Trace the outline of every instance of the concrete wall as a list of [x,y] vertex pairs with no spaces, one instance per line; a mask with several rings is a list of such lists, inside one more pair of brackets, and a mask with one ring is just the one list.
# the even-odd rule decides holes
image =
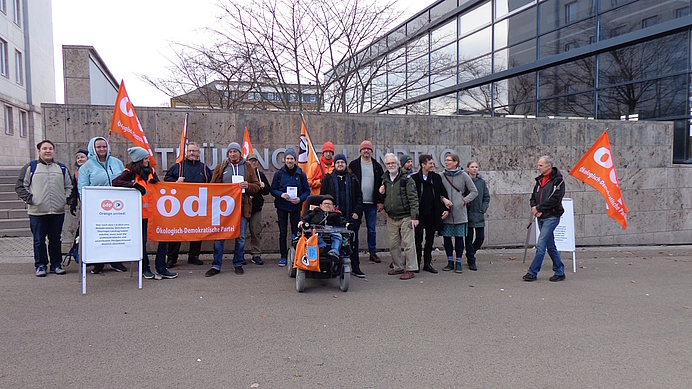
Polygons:
[[[521,119],[380,115],[312,114],[306,116],[309,133],[317,148],[327,139],[335,143],[337,151],[346,150],[349,160],[355,158],[362,139],[371,139],[379,155],[399,149],[411,154],[432,151],[439,163],[440,154],[449,149],[459,153],[463,164],[470,159],[478,160],[491,192],[491,205],[487,216],[486,241],[487,246],[523,246],[530,213],[528,201],[536,173],[535,165],[539,156],[546,154],[554,156],[557,166],[566,175],[567,197],[574,198],[576,245],[663,244],[692,243],[692,220],[689,216],[692,205],[692,167],[671,164],[673,128],[672,123],[537,119]],[[300,128],[300,115],[293,113],[254,111],[183,110],[139,107],[137,113],[160,162],[164,155],[169,165],[173,162],[185,112],[190,112],[189,124],[190,140],[202,144],[207,164],[218,161],[229,141],[242,141],[243,128],[247,125],[253,145],[263,158],[270,178],[275,170],[272,160],[280,161],[284,147],[296,147]],[[626,231],[606,215],[605,201],[596,191],[566,174],[605,129],[607,129],[626,204],[630,212]],[[112,112],[112,107],[44,104],[45,136],[56,143],[58,159],[71,164],[74,152],[94,136],[107,134]],[[267,251],[278,251],[278,231],[272,198],[268,197],[264,212],[265,231],[262,238]],[[115,134],[111,140],[114,154],[122,158],[130,144]],[[378,248],[387,248],[384,215],[379,215]]]

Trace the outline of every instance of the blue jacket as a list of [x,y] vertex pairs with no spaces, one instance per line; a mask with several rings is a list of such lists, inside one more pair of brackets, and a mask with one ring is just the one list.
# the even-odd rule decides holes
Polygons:
[[[311,192],[307,179],[307,177],[303,172],[300,167],[296,167],[296,172],[292,175],[288,174],[285,164],[281,169],[275,172],[271,187],[271,195],[275,197],[275,205],[276,209],[289,212],[301,211],[303,202],[307,199]],[[294,204],[280,196],[285,193],[288,186],[293,186],[297,187],[298,196],[300,199],[300,203]]]
[[113,179],[118,177],[124,171],[124,164],[117,158],[111,156],[111,151],[110,144],[108,144],[108,154],[107,152],[105,167],[99,162],[95,152],[94,145],[95,141],[101,139],[105,141],[106,139],[102,137],[94,137],[89,141],[88,148],[88,160],[79,168],[78,179],[78,192],[81,197],[81,189],[86,186],[111,186]]

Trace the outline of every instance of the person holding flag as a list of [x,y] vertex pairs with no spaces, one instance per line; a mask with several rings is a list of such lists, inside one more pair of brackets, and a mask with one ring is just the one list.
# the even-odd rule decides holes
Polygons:
[[563,176],[555,166],[553,159],[547,156],[539,157],[537,167],[540,175],[535,178],[536,183],[533,190],[530,201],[532,215],[536,217],[540,233],[536,245],[536,254],[527,273],[523,276],[523,280],[529,282],[536,281],[545,256],[546,250],[553,262],[554,275],[549,278],[551,282],[565,281],[565,268],[555,244],[554,232],[564,211],[562,204],[562,199],[565,193],[565,184]]
[[332,142],[328,141],[322,147],[322,154],[320,157],[318,162],[313,164],[308,175],[308,180],[311,190],[311,195],[316,195],[320,194],[320,190],[323,178],[328,174],[332,173],[334,169],[334,153],[335,149]]
[[[206,183],[211,182],[212,175],[212,171],[205,163],[200,161],[200,149],[197,143],[191,141],[187,146],[187,150],[181,149],[180,154],[186,158],[177,162],[169,168],[163,180],[169,182]],[[176,266],[181,244],[181,242],[169,242],[168,245],[166,267],[170,269]],[[203,263],[199,258],[201,250],[202,241],[192,241],[190,244],[187,263],[195,265],[203,265]]]

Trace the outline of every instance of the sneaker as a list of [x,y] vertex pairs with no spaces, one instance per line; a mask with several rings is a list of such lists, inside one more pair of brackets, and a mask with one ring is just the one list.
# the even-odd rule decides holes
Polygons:
[[376,253],[370,253],[369,260],[370,261],[376,263],[381,263],[381,258],[380,260]]
[[[145,279],[154,279],[155,277],[155,275],[150,271],[152,270],[147,269],[145,270],[144,270],[142,274]],[[92,272],[93,274],[93,271]]]
[[101,263],[96,263],[91,271],[92,274],[100,274],[103,270],[104,266],[105,265]]
[[112,263],[111,266],[111,268],[117,272],[127,272],[128,269],[121,263]]
[[278,266],[283,267],[285,267],[287,265],[287,261],[286,258],[281,258],[279,262],[278,261]]
[[529,273],[526,273],[522,278],[523,280],[528,282],[532,282],[537,280],[537,276],[533,275]]
[[51,273],[53,274],[62,275],[66,274],[66,271],[59,265],[50,270]]
[[355,277],[360,278],[365,278],[365,275],[361,270],[357,269],[353,269],[351,272]]
[[260,257],[258,256],[254,256],[253,258],[252,256],[251,262],[258,265],[263,265],[264,263]]
[[564,275],[558,275],[556,274],[549,278],[549,281],[554,282],[564,281],[566,278],[567,277],[563,274]]
[[169,279],[173,279],[177,277],[178,275],[177,273],[171,272],[166,269],[166,270],[157,274],[161,276],[161,278]]
[[235,274],[240,275],[244,274],[244,268],[243,270],[242,266],[237,266],[239,267],[235,267]]
[[189,258],[187,262],[189,264],[198,265],[202,265],[205,263],[198,258]]
[[205,277],[211,277],[221,272],[219,270],[212,268],[205,273]]
[[46,277],[47,273],[46,272],[46,267],[44,266],[38,266],[36,269],[36,276],[39,277]]

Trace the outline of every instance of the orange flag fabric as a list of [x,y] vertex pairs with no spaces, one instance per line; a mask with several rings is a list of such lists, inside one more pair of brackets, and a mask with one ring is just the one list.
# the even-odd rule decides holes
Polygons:
[[209,184],[166,182],[161,182],[154,184],[149,184],[149,218],[148,239],[152,241],[165,242],[233,239],[239,237],[242,199],[242,191],[238,184]]
[[627,229],[627,223],[626,216],[629,212],[624,202],[615,168],[609,141],[606,130],[570,171],[569,174],[597,190],[605,198],[608,216],[614,219],[625,229]]
[[[315,179],[322,179],[324,176],[322,169],[313,169],[313,166],[319,165],[319,160],[313,145],[307,132],[304,119],[301,122],[300,147],[300,151],[298,155],[298,164],[306,175],[309,182]],[[310,193],[313,194],[319,194],[319,187],[316,193]]]
[[254,153],[254,151],[250,139],[248,131],[247,126],[245,128],[242,147],[243,152],[242,153],[243,158],[246,158],[248,154]]
[[156,162],[143,130],[137,117],[133,106],[127,94],[123,79],[121,81],[115,104],[110,131],[121,135],[125,138],[133,142],[135,146],[139,146],[148,151],[150,163],[152,167],[156,167]]
[[188,119],[189,114],[186,113],[183,128],[181,135],[180,141],[179,152],[178,158],[176,159],[176,163],[180,163],[184,161],[187,149],[188,139],[187,129]]
[[318,235],[314,229],[311,238],[306,238],[304,233],[296,244],[296,249],[293,268],[309,271],[320,272],[319,261]]

